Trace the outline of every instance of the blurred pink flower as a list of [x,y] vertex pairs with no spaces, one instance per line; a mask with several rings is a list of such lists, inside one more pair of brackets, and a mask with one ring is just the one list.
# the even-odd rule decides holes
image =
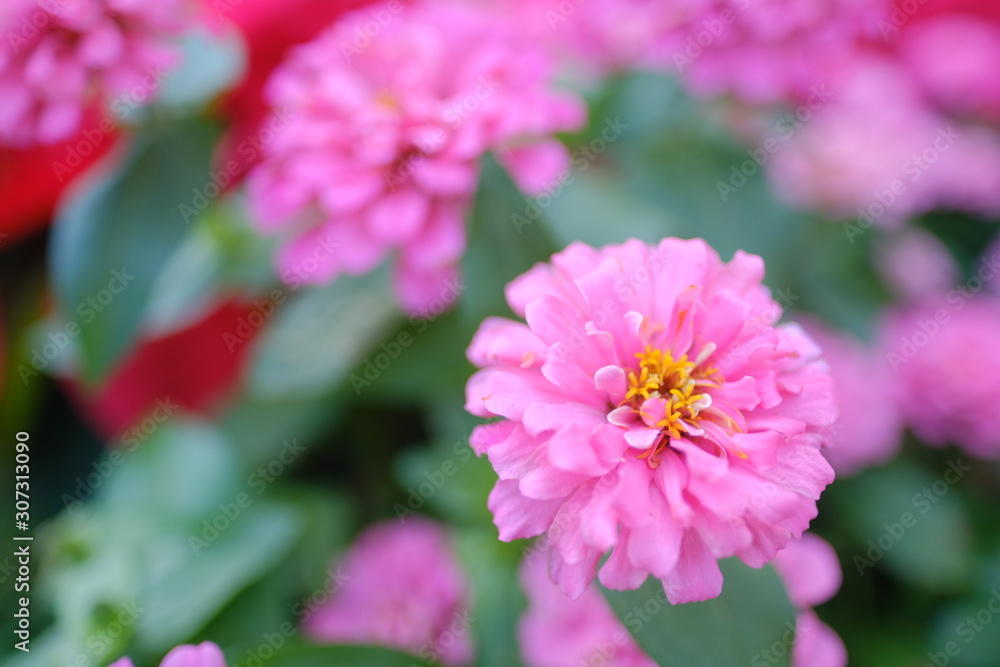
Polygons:
[[567,2],[563,0],[490,0],[514,18],[525,32],[535,41],[549,48],[568,65],[582,68],[589,74],[602,75],[627,68],[646,67],[661,69],[670,61],[666,48],[670,38],[690,13],[690,4],[700,4],[701,0],[662,2],[658,0],[587,0],[583,2]]
[[826,541],[810,533],[804,533],[800,539],[791,541],[774,559],[774,567],[785,583],[790,600],[797,611],[795,638],[792,650],[792,667],[844,667],[847,663],[846,648],[838,635],[817,617],[811,608],[829,600],[840,588],[842,581],[842,574],[836,553]]
[[823,85],[825,69],[851,51],[858,40],[874,33],[877,20],[886,14],[890,0],[690,0],[686,3],[689,10],[688,20],[671,38],[671,68],[684,76],[690,86],[698,93],[715,95],[733,93],[745,100],[755,103],[772,103],[808,97],[816,86]]
[[526,558],[520,569],[521,585],[528,599],[528,607],[518,625],[518,637],[522,657],[527,667],[574,667],[600,664],[609,667],[656,667],[656,663],[645,654],[599,592],[587,589],[576,601],[566,597],[550,579],[543,558]]
[[804,121],[796,124],[789,140],[770,159],[770,171],[778,190],[788,201],[799,206],[819,208],[837,216],[856,219],[848,231],[850,241],[873,225],[897,227],[907,218],[937,206],[963,209],[989,214],[1000,211],[1000,201],[995,194],[1000,188],[1000,138],[995,131],[963,118],[952,117],[934,108],[899,63],[882,55],[860,53],[842,60],[836,70],[831,70],[824,82],[831,92],[829,100],[808,110]]
[[1000,213],[1000,139],[995,130],[1000,117],[1000,72],[992,65],[1000,56],[1000,13],[989,7],[992,3],[925,0],[902,7],[890,0],[762,0],[692,0],[689,20],[671,36],[672,64],[696,93],[716,95],[733,94],[744,102],[770,111],[774,104],[786,107],[775,124],[753,140],[771,146],[763,156],[780,193],[794,205],[819,209],[838,217],[858,218],[862,231],[872,224],[892,226],[933,207],[957,208],[989,215]]
[[107,100],[124,93],[142,101],[154,95],[157,87],[176,58],[171,42],[186,25],[194,11],[191,0],[164,0],[156,2],[141,2],[134,0],[5,0],[0,16],[0,26],[8,44],[0,53],[0,97],[5,101],[0,110],[0,143],[22,146],[38,143],[53,143],[71,136],[79,130],[85,110],[95,97]]
[[882,346],[891,369],[895,371],[900,407],[907,423],[920,438],[930,445],[956,444],[975,456],[992,459],[1000,455],[1000,349],[996,344],[1000,323],[1000,299],[979,293],[983,288],[983,281],[977,277],[961,288],[916,306],[898,309],[887,314],[882,329]]
[[298,48],[271,80],[266,92],[273,106],[293,120],[267,144],[264,163],[251,175],[250,194],[261,231],[292,235],[277,260],[284,279],[324,284],[342,273],[357,274],[372,270],[392,249],[397,251],[395,287],[404,309],[418,314],[449,290],[454,291],[458,262],[466,247],[465,216],[476,186],[479,158],[492,149],[520,187],[530,194],[541,193],[570,164],[566,147],[550,137],[554,132],[578,129],[585,121],[585,108],[579,100],[551,90],[552,58],[520,34],[510,19],[480,7],[438,0],[410,6],[392,2],[353,12],[313,42]]
[[448,534],[438,525],[429,521],[413,518],[402,524],[391,522],[370,527],[362,534],[337,566],[343,580],[330,602],[314,611],[304,624],[303,631],[316,641],[335,643],[345,642],[377,644],[414,653],[431,662],[438,660],[449,666],[468,664],[473,658],[467,588],[462,572],[452,553]]
[[948,248],[934,235],[915,227],[909,227],[900,233],[881,239],[877,248],[876,264],[886,286],[898,300],[914,302],[945,292],[958,282],[959,268]]
[[[893,394],[895,380],[884,357],[876,350],[847,334],[835,331],[813,321],[803,323],[811,336],[817,341],[829,366],[833,381],[834,395],[839,414],[838,420],[831,428],[831,446],[823,453],[839,475],[851,475],[866,467],[885,463],[898,452],[902,439],[903,425],[899,409],[892,400],[884,400]],[[877,410],[872,407],[872,396],[882,397]]]
[[503,541],[548,533],[551,574],[569,596],[579,598],[594,577],[603,553],[613,550],[600,570],[601,582],[613,589],[636,589],[650,573],[661,579],[672,604],[717,597],[723,583],[717,560],[734,555],[759,568],[792,538],[804,531],[816,513],[816,500],[834,473],[819,451],[825,430],[835,419],[831,379],[817,347],[797,325],[773,326],[782,311],[761,283],[765,269],[760,258],[739,252],[728,265],[702,240],[666,239],[654,248],[635,240],[598,250],[577,242],[507,285],[508,304],[527,324],[496,317],[484,321],[467,354],[480,369],[467,384],[467,409],[477,416],[503,419],[475,428],[472,444],[478,454],[487,454],[500,477],[488,502]]
[[[211,642],[204,642],[198,645],[180,645],[168,653],[160,664],[160,667],[226,667],[224,656],[218,646]],[[132,661],[126,657],[113,663],[108,667],[133,667]]]

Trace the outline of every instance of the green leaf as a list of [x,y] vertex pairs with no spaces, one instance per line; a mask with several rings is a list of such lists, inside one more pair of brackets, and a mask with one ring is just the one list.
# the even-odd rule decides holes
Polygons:
[[210,158],[218,133],[206,124],[190,123],[155,129],[136,138],[112,174],[95,174],[65,200],[57,213],[51,241],[51,276],[65,317],[79,325],[83,376],[91,384],[102,378],[132,343],[154,279],[188,229],[179,207],[192,201],[193,190],[202,188],[208,181]]
[[712,600],[676,605],[667,603],[660,581],[651,577],[640,589],[633,591],[603,591],[613,609],[649,656],[661,665],[683,665],[687,667],[713,667],[751,663],[758,656],[769,665],[789,665],[790,647],[786,639],[795,627],[795,615],[782,583],[772,568],[768,567],[758,570],[750,568],[734,558],[719,562],[724,576],[724,587],[721,596]]
[[[216,541],[212,542],[195,556],[178,561],[175,568],[154,580],[139,596],[139,605],[145,608],[139,619],[137,637],[140,648],[153,651],[166,649],[190,637],[209,621],[226,603],[250,583],[258,579],[285,556],[295,544],[301,527],[297,514],[287,507],[265,504],[265,500],[258,500],[230,522]],[[192,552],[185,537],[179,536],[190,557]]]
[[382,272],[360,277],[342,276],[330,286],[306,289],[293,300],[291,287],[279,289],[287,303],[278,304],[273,325],[262,336],[252,363],[249,392],[252,398],[273,400],[291,397],[307,397],[322,394],[344,379],[349,371],[359,363],[374,341],[379,341],[397,325],[400,315]]
[[517,638],[517,622],[524,610],[526,603],[517,580],[516,572],[521,553],[521,544],[500,543],[493,526],[460,530],[457,536],[457,552],[462,565],[469,578],[474,607],[472,613],[472,629],[478,654],[477,667],[512,667],[521,664]]
[[[854,552],[843,553],[847,576],[867,576],[873,569],[882,568],[909,583],[933,591],[945,592],[955,590],[970,579],[972,563],[971,529],[959,496],[966,472],[957,479],[947,463],[943,465],[936,476],[911,461],[897,459],[887,466],[868,470],[858,477],[841,481],[831,486],[826,495],[832,514],[841,517],[854,536]],[[961,457],[953,457],[962,465],[982,465]]]

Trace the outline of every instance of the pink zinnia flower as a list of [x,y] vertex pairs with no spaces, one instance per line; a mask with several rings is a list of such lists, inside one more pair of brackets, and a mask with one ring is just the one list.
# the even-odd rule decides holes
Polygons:
[[191,0],[165,0],[154,2],[139,2],[135,0],[5,0],[0,19],[7,47],[0,52],[0,97],[5,101],[0,110],[0,142],[12,145],[55,142],[69,137],[79,129],[84,111],[96,96],[107,99],[136,91],[136,100],[152,97],[165,71],[177,58],[170,43],[187,24],[192,12]]
[[438,0],[409,7],[391,3],[354,12],[316,40],[297,49],[270,81],[267,92],[271,104],[293,119],[267,146],[265,162],[251,175],[250,192],[261,230],[293,236],[277,260],[284,279],[324,284],[342,273],[356,274],[370,271],[392,251],[397,251],[395,290],[404,308],[419,314],[457,277],[457,263],[466,248],[465,218],[476,184],[479,159],[491,149],[525,191],[538,194],[570,164],[567,150],[549,135],[581,127],[586,113],[580,101],[551,90],[551,60],[545,51],[525,38],[509,18],[480,7]]
[[847,663],[847,651],[840,637],[819,619],[812,608],[829,600],[841,588],[842,576],[839,561],[833,549],[825,540],[807,532],[798,540],[794,540],[774,558],[774,566],[784,582],[791,602],[797,611],[795,634],[792,650],[792,667],[844,667]]
[[519,570],[521,585],[528,599],[528,607],[518,625],[518,636],[522,657],[527,667],[577,667],[581,665],[605,665],[609,667],[656,667],[656,663],[645,654],[599,592],[590,588],[575,601],[566,597],[547,575],[545,560],[535,557],[526,559]]
[[994,459],[1000,455],[1000,348],[996,344],[1000,323],[1000,299],[979,293],[984,289],[982,279],[976,277],[961,288],[919,305],[890,312],[883,323],[882,345],[889,366],[897,375],[900,408],[907,423],[920,438],[930,445],[956,444],[975,456]]
[[[179,646],[169,652],[160,663],[160,667],[226,667],[224,656],[218,646],[211,642],[204,642],[198,645],[185,645]],[[108,667],[134,667],[132,662],[129,658],[125,657],[113,663]]]
[[548,534],[551,575],[571,597],[579,597],[593,578],[604,553],[612,551],[600,571],[601,582],[613,589],[636,589],[650,573],[661,579],[672,604],[711,598],[720,594],[723,579],[716,560],[735,555],[757,568],[806,528],[816,513],[816,500],[834,474],[820,452],[824,430],[835,418],[831,379],[815,345],[797,325],[774,325],[782,310],[761,283],[764,271],[762,259],[740,252],[727,264],[702,240],[666,239],[653,248],[637,240],[597,250],[578,242],[513,281],[506,290],[509,304],[528,324],[499,318],[485,320],[467,352],[471,361],[482,369],[467,384],[467,409],[477,416],[503,418],[475,429],[472,444],[478,453],[488,455],[500,478],[488,501],[503,540]]
[[[839,418],[831,428],[831,446],[825,452],[827,458],[839,475],[851,475],[864,468],[884,463],[892,458],[901,446],[903,432],[902,415],[891,397],[895,389],[895,379],[883,355],[874,347],[870,347],[846,333],[835,331],[816,322],[810,321],[805,323],[807,331],[817,341],[830,368]],[[872,407],[872,396],[880,397],[878,409]]]
[[313,611],[302,630],[316,641],[335,643],[347,642],[377,644],[414,653],[430,661],[438,660],[447,665],[467,665],[473,657],[467,587],[461,570],[453,555],[448,534],[438,525],[427,520],[411,519],[403,523],[384,523],[367,529],[337,565],[344,581],[329,603]]

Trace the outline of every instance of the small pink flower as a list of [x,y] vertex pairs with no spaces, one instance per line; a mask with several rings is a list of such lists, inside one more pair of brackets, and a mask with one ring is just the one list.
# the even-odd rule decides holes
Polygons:
[[[805,322],[808,333],[817,341],[830,368],[839,418],[831,428],[831,446],[825,451],[826,457],[839,475],[851,475],[866,467],[885,463],[897,453],[901,445],[903,431],[902,416],[892,397],[895,390],[895,379],[885,359],[876,348],[867,346],[850,335],[830,329],[816,322]],[[877,405],[873,405],[873,397],[878,397]]]
[[835,551],[826,541],[812,534],[806,533],[798,540],[791,541],[774,559],[774,566],[786,585],[790,601],[797,610],[795,638],[792,650],[792,667],[844,667],[847,663],[846,648],[838,635],[818,618],[812,608],[829,600],[840,588],[842,581],[842,573]]
[[878,239],[876,264],[887,288],[900,300],[908,302],[918,301],[946,292],[959,281],[959,267],[947,247],[934,235],[915,227],[908,227],[901,233]]
[[774,325],[782,310],[761,283],[764,269],[760,258],[739,252],[728,265],[702,240],[666,239],[654,248],[635,240],[598,250],[577,242],[507,285],[507,302],[528,324],[499,318],[485,320],[467,352],[471,361],[482,369],[467,384],[467,410],[478,416],[501,419],[475,429],[472,443],[478,454],[487,454],[500,478],[488,502],[503,541],[548,534],[551,574],[569,596],[578,598],[593,579],[603,554],[612,551],[600,570],[601,582],[613,589],[636,589],[650,573],[661,579],[671,603],[709,599],[720,594],[723,579],[716,560],[735,555],[758,568],[807,527],[816,512],[816,500],[834,473],[820,452],[825,430],[835,419],[831,378],[816,346],[797,325]]
[[385,523],[368,528],[336,566],[344,581],[327,604],[313,611],[304,623],[303,632],[317,641],[333,643],[345,642],[378,644],[425,656],[432,654],[445,665],[467,665],[473,657],[467,587],[461,570],[452,553],[448,534],[436,523],[413,518],[403,524]]
[[[185,645],[179,646],[169,652],[160,663],[160,667],[226,667],[224,656],[218,646],[211,642],[204,642],[198,645]],[[126,657],[113,663],[108,667],[134,667],[132,661]]]
[[[357,274],[373,270],[391,251],[396,251],[395,280],[399,300],[409,312],[420,313],[454,284],[466,241],[465,218],[478,178],[478,161],[487,151],[493,151],[521,188],[532,195],[543,191],[569,164],[569,154],[551,133],[581,128],[586,114],[581,101],[552,91],[552,62],[546,52],[525,38],[510,19],[482,7],[442,0],[401,7],[392,3],[352,13],[316,40],[298,48],[272,78],[266,92],[272,105],[291,119],[289,126],[275,131],[265,147],[265,161],[250,177],[250,195],[260,230],[290,236],[277,261],[284,280],[326,284],[342,273]],[[370,37],[373,11],[390,18]]]
[[656,667],[656,663],[645,654],[599,592],[589,589],[577,600],[568,599],[551,580],[547,574],[544,560],[537,558],[527,558],[520,568],[521,585],[528,599],[528,608],[519,622],[518,637],[523,659],[527,667],[577,667],[581,665],[605,665],[609,667]]
[[108,99],[137,90],[136,99],[152,98],[165,70],[177,60],[171,42],[187,23],[192,11],[191,0],[165,0],[154,2],[138,2],[134,0],[6,0],[0,14],[0,26],[8,44],[0,53],[0,97],[5,101],[0,108],[0,143],[19,146],[41,143],[53,143],[71,136],[79,129],[85,108],[97,97]]
[[933,446],[956,444],[975,456],[994,459],[1000,455],[1000,349],[996,344],[1000,323],[1000,299],[985,293],[982,278],[974,277],[967,283],[934,300],[888,313],[882,327],[882,346],[889,366],[896,374],[899,405],[906,422],[921,439]]

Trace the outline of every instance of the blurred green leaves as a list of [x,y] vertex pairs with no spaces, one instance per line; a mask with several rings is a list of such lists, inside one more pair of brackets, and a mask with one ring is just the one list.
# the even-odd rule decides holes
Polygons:
[[191,201],[193,191],[209,182],[209,160],[219,133],[213,128],[200,122],[184,122],[151,129],[134,138],[123,159],[113,172],[92,172],[61,204],[52,230],[50,271],[64,317],[79,326],[81,376],[91,384],[102,378],[131,345],[156,276],[189,228],[178,207]]
[[795,615],[782,583],[772,568],[752,569],[734,558],[719,562],[725,579],[721,597],[706,601],[671,606],[667,601],[660,580],[650,577],[642,587],[634,591],[611,591],[602,589],[613,609],[648,655],[661,665],[684,665],[688,667],[713,667],[753,663],[757,656],[767,665],[788,665],[795,625]]

